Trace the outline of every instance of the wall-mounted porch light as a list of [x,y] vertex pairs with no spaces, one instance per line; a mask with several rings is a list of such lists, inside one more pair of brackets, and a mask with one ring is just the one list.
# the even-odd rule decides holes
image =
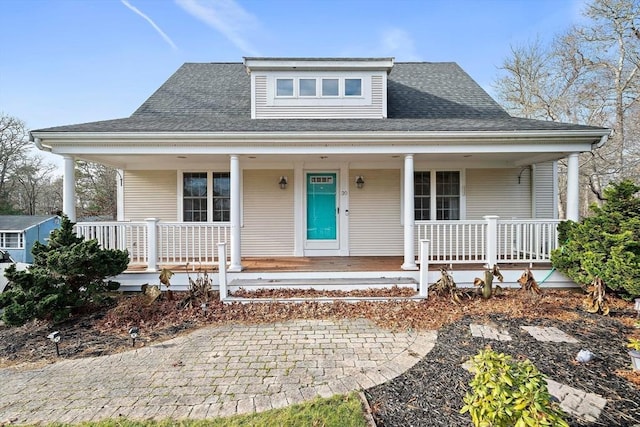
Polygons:
[[362,176],[357,176],[355,182],[356,186],[358,189],[362,189],[365,183],[365,182]]
[[278,185],[279,183],[280,188],[283,190],[287,188],[288,180],[286,176],[281,176]]

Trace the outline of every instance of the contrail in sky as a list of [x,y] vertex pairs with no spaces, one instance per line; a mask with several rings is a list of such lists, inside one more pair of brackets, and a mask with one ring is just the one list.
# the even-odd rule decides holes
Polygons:
[[174,0],[177,4],[190,14],[205,23],[210,27],[218,31],[242,51],[252,56],[260,56],[252,46],[248,39],[250,31],[253,31],[260,26],[259,20],[247,11],[239,4],[234,0]]
[[177,46],[175,44],[171,39],[154,21],[141,11],[134,6],[130,4],[127,0],[121,0],[122,4],[138,15],[140,16],[148,22],[161,36],[173,49],[177,50]]

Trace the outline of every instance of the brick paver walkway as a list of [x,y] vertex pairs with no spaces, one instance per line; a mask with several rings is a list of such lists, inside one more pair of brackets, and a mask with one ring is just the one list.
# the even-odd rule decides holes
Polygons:
[[61,361],[38,369],[0,369],[0,422],[36,423],[40,421],[76,422],[122,416],[138,419],[157,418],[183,418],[200,419],[279,408],[319,396],[327,397],[336,394],[370,387],[393,378],[412,366],[431,350],[436,341],[436,332],[392,332],[380,329],[367,320],[326,321],[322,320],[302,320],[290,322],[255,326],[231,325],[204,328],[184,336],[159,344],[109,356]]

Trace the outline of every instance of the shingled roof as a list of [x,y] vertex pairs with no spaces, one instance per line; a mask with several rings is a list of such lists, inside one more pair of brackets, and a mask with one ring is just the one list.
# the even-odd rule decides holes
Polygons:
[[397,62],[388,76],[388,119],[251,119],[250,78],[242,63],[185,63],[149,98],[128,118],[41,129],[39,132],[332,132],[352,132],[461,131],[512,131],[602,129],[594,127],[512,117],[503,109],[466,73],[455,63]]
[[35,216],[23,215],[0,215],[0,231],[21,231],[26,230],[44,222],[52,218],[55,218],[55,215],[41,216],[33,215]]

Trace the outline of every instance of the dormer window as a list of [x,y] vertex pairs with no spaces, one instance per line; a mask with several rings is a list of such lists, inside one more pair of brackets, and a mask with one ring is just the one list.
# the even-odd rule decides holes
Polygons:
[[345,81],[345,91],[344,89],[345,96],[362,96],[362,80],[360,79],[347,78]]
[[[276,78],[276,97],[289,98],[312,98],[359,97],[363,96],[363,78],[301,78]],[[321,88],[317,87],[320,82]]]
[[322,97],[335,97],[339,96],[339,79],[329,78],[323,78],[322,81]]
[[277,91],[276,95],[279,97],[294,97],[293,87],[294,89],[293,83],[293,79],[277,79]]
[[299,96],[304,97],[316,97],[316,79],[312,79],[300,78],[299,81]]

